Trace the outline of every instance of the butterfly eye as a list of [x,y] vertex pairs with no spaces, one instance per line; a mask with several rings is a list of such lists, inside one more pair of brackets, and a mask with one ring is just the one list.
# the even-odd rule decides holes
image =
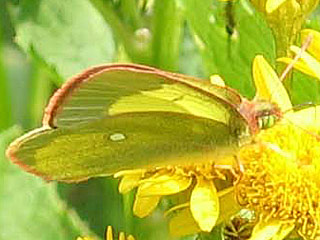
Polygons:
[[258,125],[259,129],[266,129],[271,127],[274,126],[277,119],[277,116],[273,115],[263,115],[258,118]]

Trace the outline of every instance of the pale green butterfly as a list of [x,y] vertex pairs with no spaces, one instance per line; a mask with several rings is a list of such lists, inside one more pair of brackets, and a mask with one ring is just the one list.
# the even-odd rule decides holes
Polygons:
[[8,148],[7,155],[12,161],[28,171],[49,180],[57,180],[69,182],[76,182],[93,177],[110,175],[122,170],[141,168],[151,168],[169,165],[201,162],[213,160],[217,163],[221,160],[234,156],[237,152],[240,140],[244,137],[257,132],[262,128],[269,127],[274,124],[274,120],[280,118],[281,112],[274,104],[264,101],[250,101],[242,97],[232,89],[211,84],[210,82],[179,74],[167,72],[146,66],[131,64],[113,64],[93,67],[67,81],[52,97],[45,111],[42,127],[34,130],[15,140]]

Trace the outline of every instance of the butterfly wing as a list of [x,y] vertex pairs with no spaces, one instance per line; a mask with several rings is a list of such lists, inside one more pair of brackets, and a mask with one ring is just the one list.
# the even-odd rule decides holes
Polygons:
[[68,81],[52,98],[46,110],[43,122],[43,127],[26,134],[12,143],[7,152],[8,156],[15,162],[27,170],[49,180],[58,180],[71,182],[83,180],[92,177],[109,175],[121,170],[210,161],[218,162],[232,157],[237,151],[239,136],[247,127],[247,123],[232,105],[226,102],[234,99],[233,105],[238,105],[239,96],[230,90],[211,85],[203,81],[177,74],[169,73],[147,67],[136,65],[123,65],[118,64],[94,68]]
[[100,66],[90,69],[79,75],[71,79],[52,97],[48,106],[43,120],[43,124],[53,127],[67,127],[75,124],[92,121],[106,117],[129,112],[143,112],[160,111],[186,113],[192,115],[204,117],[227,123],[230,117],[230,110],[234,111],[241,103],[241,99],[239,95],[231,89],[223,87],[216,86],[204,81],[186,76],[162,71],[157,69],[139,65],[127,64],[117,64]]
[[138,113],[118,115],[114,117],[101,119],[93,122],[78,125],[68,128],[46,129],[42,128],[18,140],[10,147],[9,154],[14,160],[29,171],[48,179],[71,181],[79,181],[89,177],[109,175],[121,170],[151,167],[158,167],[166,165],[193,163],[222,159],[236,153],[238,137],[230,134],[229,126],[216,121],[184,114],[163,112],[153,112],[151,113]]

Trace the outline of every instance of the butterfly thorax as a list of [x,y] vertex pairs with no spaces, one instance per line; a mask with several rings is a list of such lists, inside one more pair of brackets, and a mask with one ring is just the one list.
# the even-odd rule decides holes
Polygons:
[[256,133],[260,130],[269,128],[275,125],[276,122],[282,117],[282,113],[278,106],[276,104],[263,100],[255,100],[251,101],[244,99],[240,105],[239,110],[240,114],[247,120],[250,130],[252,133]]

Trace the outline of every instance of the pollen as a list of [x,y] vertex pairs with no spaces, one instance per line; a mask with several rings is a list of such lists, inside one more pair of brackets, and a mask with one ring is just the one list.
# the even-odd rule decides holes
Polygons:
[[243,174],[237,186],[237,195],[239,203],[247,208],[254,210],[259,218],[265,221],[276,219],[286,222],[294,221],[297,232],[304,238],[313,239],[320,238],[320,141],[316,131],[302,129],[291,124],[280,124],[272,128],[260,132],[257,136],[254,144],[243,146],[239,154],[239,159],[244,168]]

